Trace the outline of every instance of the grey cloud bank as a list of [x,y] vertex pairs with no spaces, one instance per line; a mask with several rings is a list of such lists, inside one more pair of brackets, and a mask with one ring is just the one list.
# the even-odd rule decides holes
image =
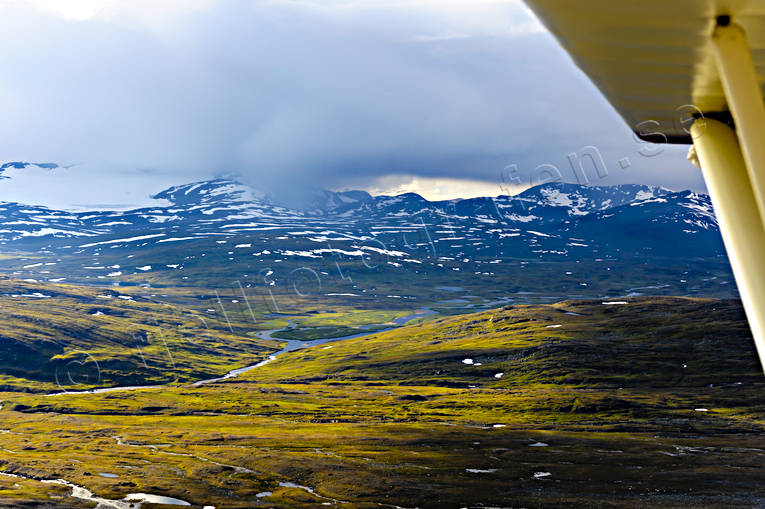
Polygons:
[[[538,164],[556,164],[567,181],[575,180],[566,155],[588,145],[598,147],[610,172],[599,184],[637,182],[703,189],[701,175],[684,161],[684,149],[667,146],[659,156],[643,157],[628,128],[520,2],[495,0],[386,2],[376,1],[211,1],[103,2],[81,16],[66,11],[67,0],[60,0],[55,10],[42,0],[28,4],[0,1],[0,65],[4,70],[0,91],[2,112],[0,156],[5,160],[28,159],[84,164],[103,174],[119,176],[138,169],[135,178],[186,181],[219,174],[236,174],[255,187],[288,188],[303,184],[325,187],[367,187],[382,178],[398,175],[499,181],[503,167],[517,163],[524,184]],[[627,156],[631,165],[623,170],[617,162]]]

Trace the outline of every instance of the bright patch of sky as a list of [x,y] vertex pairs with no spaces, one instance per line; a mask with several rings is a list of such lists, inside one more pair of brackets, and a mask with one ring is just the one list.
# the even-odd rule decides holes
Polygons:
[[505,194],[516,194],[524,190],[525,186],[508,186],[497,183],[477,180],[407,176],[387,176],[376,179],[371,185],[364,188],[373,195],[397,195],[405,193],[416,193],[431,201],[479,197],[492,197]]

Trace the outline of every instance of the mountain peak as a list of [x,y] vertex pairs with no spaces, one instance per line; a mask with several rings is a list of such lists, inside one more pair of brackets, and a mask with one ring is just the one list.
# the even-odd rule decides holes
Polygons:
[[256,190],[237,181],[226,178],[217,178],[212,180],[200,181],[172,187],[151,196],[155,199],[164,199],[176,205],[248,202],[263,200],[263,194]]
[[61,167],[55,163],[34,163],[19,161],[13,161],[11,162],[7,162],[1,165],[0,166],[0,178],[5,179],[11,178],[8,176],[2,175],[6,170],[15,169],[25,169],[29,167],[34,167],[47,170],[51,170]]
[[636,184],[625,184],[610,186],[588,186],[577,184],[558,182],[552,182],[539,185],[526,190],[516,196],[507,198],[511,201],[515,199],[520,201],[526,209],[534,210],[540,208],[559,208],[567,210],[569,216],[585,215],[594,211],[603,210],[637,201],[649,199],[668,194],[673,191],[660,187]]
[[35,163],[15,161],[13,162],[8,162],[0,165],[0,170],[3,170],[11,168],[18,169],[23,169],[29,166],[34,166],[46,169],[54,169],[59,167],[59,165],[55,163]]

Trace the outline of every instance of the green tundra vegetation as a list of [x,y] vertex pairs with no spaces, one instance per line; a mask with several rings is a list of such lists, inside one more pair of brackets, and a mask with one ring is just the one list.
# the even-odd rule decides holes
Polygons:
[[[0,506],[94,507],[95,503],[73,497],[71,488],[39,481],[63,478],[107,499],[119,500],[129,493],[151,493],[183,499],[196,507],[239,508],[264,507],[430,508],[547,507],[761,507],[765,502],[765,385],[738,301],[644,296],[604,305],[603,300],[571,300],[549,305],[518,305],[461,315],[427,317],[416,324],[346,340],[323,343],[289,352],[241,376],[199,386],[184,382],[197,373],[226,373],[241,348],[240,366],[275,350],[274,344],[245,332],[244,322],[224,323],[214,318],[201,333],[219,338],[225,361],[191,348],[185,359],[193,367],[195,356],[208,357],[209,365],[189,369],[162,387],[100,393],[45,395],[43,382],[24,392],[15,385],[20,379],[43,380],[42,374],[23,373],[0,394]],[[308,334],[312,328],[382,325],[402,316],[401,311],[346,310],[289,317],[257,315],[259,327],[292,325]],[[57,300],[91,310],[89,291],[72,287],[35,305],[50,306]],[[116,309],[131,308],[130,320],[152,315],[153,306],[108,300]],[[41,307],[43,330],[54,334],[55,317]],[[22,309],[31,315],[34,309],[13,305],[12,317],[22,322]],[[114,334],[120,330],[118,314],[103,327]],[[163,318],[180,322],[187,310]]]
[[280,344],[243,333],[240,327],[230,327],[220,319],[190,308],[153,301],[117,288],[111,289],[55,284],[33,283],[7,279],[0,282],[0,387],[6,390],[49,392],[75,384],[82,387],[151,384],[191,381],[215,376],[248,362],[257,362],[280,348]]

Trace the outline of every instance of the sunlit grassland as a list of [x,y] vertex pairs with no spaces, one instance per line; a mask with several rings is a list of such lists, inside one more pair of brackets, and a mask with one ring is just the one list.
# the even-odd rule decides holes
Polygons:
[[[591,507],[605,500],[626,505],[651,501],[652,506],[677,507],[677,499],[723,506],[745,506],[747,497],[762,496],[758,485],[763,479],[759,450],[765,446],[762,435],[676,435],[590,431],[484,428],[427,422],[401,423],[309,423],[230,415],[218,416],[135,417],[127,421],[119,416],[39,416],[16,424],[10,432],[22,434],[25,449],[4,459],[4,469],[33,476],[57,475],[86,486],[102,496],[117,498],[131,491],[171,494],[199,504],[212,504],[221,507],[254,507],[257,493],[272,492],[265,502],[268,507],[318,507],[329,498],[350,502],[329,505],[353,507],[379,507],[382,502],[409,507],[461,507],[483,504],[521,504],[534,507],[567,504]],[[278,484],[285,482],[314,487],[319,496]],[[551,472],[550,480],[534,479],[538,472]],[[14,491],[19,498],[32,496],[23,488]],[[98,472],[120,475],[115,479],[99,477]],[[4,448],[11,433],[1,437]],[[9,445],[20,444],[18,435]]]
[[[623,305],[604,305],[599,301],[568,301],[549,306],[515,306],[467,315],[431,319],[427,323],[290,352],[239,378],[195,388],[189,385],[91,395],[45,396],[12,392],[1,393],[0,470],[42,478],[64,478],[113,499],[130,492],[158,493],[219,507],[321,507],[325,503],[341,507],[452,507],[513,506],[540,507],[621,505],[746,507],[765,501],[765,401],[762,378],[739,304],[733,301],[641,297]],[[38,483],[1,491],[10,500],[38,500],[48,495]],[[312,488],[316,495],[280,483],[291,483]],[[118,474],[118,478],[100,477],[99,472]]]

